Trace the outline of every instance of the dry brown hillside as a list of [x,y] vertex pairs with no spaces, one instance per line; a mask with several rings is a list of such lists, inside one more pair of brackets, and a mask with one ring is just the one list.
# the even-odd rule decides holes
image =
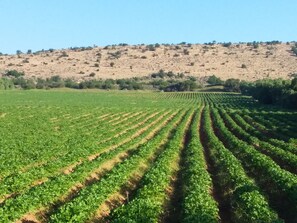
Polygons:
[[12,55],[0,56],[0,73],[4,73],[7,70],[14,70],[23,71],[27,77],[49,77],[55,75],[59,75],[64,78],[71,77],[78,81],[89,77],[95,75],[95,78],[124,78],[140,76],[145,76],[161,69],[165,71],[171,71],[175,73],[181,73],[198,77],[208,76],[214,74],[222,79],[237,78],[244,80],[253,80],[265,78],[288,78],[290,74],[297,73],[297,57],[292,53],[291,48],[293,43],[287,44],[283,43],[275,45],[260,44],[256,49],[253,45],[241,44],[236,44],[226,47],[221,44],[208,45],[200,44],[161,45],[157,47],[144,45],[126,46],[117,46],[86,48],[81,48],[61,50],[53,50],[29,54]]

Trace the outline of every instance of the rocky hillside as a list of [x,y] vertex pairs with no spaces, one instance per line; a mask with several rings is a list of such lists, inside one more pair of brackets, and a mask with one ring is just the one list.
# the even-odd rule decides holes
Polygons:
[[157,44],[149,45],[130,45],[122,44],[114,46],[100,47],[87,47],[58,50],[51,49],[36,52],[20,53],[17,55],[0,55],[0,73],[4,73],[7,70],[14,70],[23,71],[28,78],[33,76],[45,78],[55,75],[59,75],[64,78],[72,78],[79,81],[80,80],[91,78],[113,78],[113,79],[145,76],[152,73],[157,72],[162,69],[166,71],[199,77],[209,76],[213,74],[223,79],[234,78],[238,78],[242,80],[253,80],[265,78],[289,78],[291,74],[297,73],[297,57],[292,51],[292,46],[296,43],[287,43],[275,44],[267,43],[251,44],[186,44],[170,45],[166,44],[162,45]]

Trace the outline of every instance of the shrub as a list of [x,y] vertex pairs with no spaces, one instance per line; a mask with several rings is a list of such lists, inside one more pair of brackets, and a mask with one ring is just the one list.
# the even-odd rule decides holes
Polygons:
[[13,81],[7,78],[0,78],[0,90],[4,90],[13,89],[14,87]]
[[189,55],[189,50],[185,49],[183,51],[184,55]]
[[170,85],[165,88],[164,91],[193,91],[193,90],[198,88],[198,87],[195,81],[189,80],[185,80],[187,81],[180,82],[173,84]]
[[25,73],[14,70],[10,70],[6,72],[5,75],[6,76],[15,77],[13,78],[18,78],[25,75],[23,74]]
[[295,46],[294,45],[291,49],[293,53],[297,56],[297,47]]
[[49,78],[46,79],[47,85],[48,87],[53,88],[57,88],[64,87],[65,85],[63,79],[58,75],[54,75],[56,76],[53,76]]
[[108,53],[110,56],[110,58],[117,59],[119,59],[121,56],[121,51],[117,51],[112,53]]
[[64,51],[63,51],[61,56],[59,57],[68,57],[69,55]]
[[233,44],[230,42],[226,43],[223,43],[222,46],[225,47],[229,47]]
[[147,46],[147,49],[150,51],[155,51],[156,49],[156,47],[152,44],[151,44]]

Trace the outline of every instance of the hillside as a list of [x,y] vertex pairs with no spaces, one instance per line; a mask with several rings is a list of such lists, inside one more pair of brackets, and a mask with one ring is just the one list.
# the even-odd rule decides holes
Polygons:
[[32,76],[45,78],[55,75],[59,75],[64,78],[72,78],[79,81],[90,78],[90,74],[96,78],[124,78],[145,76],[161,69],[174,72],[197,77],[209,76],[214,74],[223,79],[234,78],[238,78],[242,80],[255,80],[265,78],[289,78],[291,74],[297,73],[297,58],[291,50],[294,43],[284,43],[272,45],[265,43],[255,45],[251,44],[233,44],[229,46],[221,44],[206,44],[150,45],[128,45],[124,44],[120,45],[104,47],[89,47],[41,51],[30,54],[23,53],[16,55],[4,55],[0,56],[0,73],[4,73],[7,70],[14,70],[23,71],[26,77],[32,77]]

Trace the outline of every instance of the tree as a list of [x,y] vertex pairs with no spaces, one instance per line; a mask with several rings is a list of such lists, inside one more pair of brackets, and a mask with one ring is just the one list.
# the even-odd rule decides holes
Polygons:
[[165,91],[192,91],[198,88],[198,87],[195,81],[190,80],[186,80],[186,81],[175,83],[168,86],[163,90]]
[[240,92],[240,81],[241,80],[232,78],[227,80],[226,80],[224,84],[224,88],[226,91],[233,92]]
[[219,85],[223,84],[223,82],[220,78],[215,76],[216,75],[213,75],[209,77],[207,81],[208,84],[213,85]]
[[151,44],[147,46],[147,49],[150,51],[155,51],[156,49],[155,45]]

